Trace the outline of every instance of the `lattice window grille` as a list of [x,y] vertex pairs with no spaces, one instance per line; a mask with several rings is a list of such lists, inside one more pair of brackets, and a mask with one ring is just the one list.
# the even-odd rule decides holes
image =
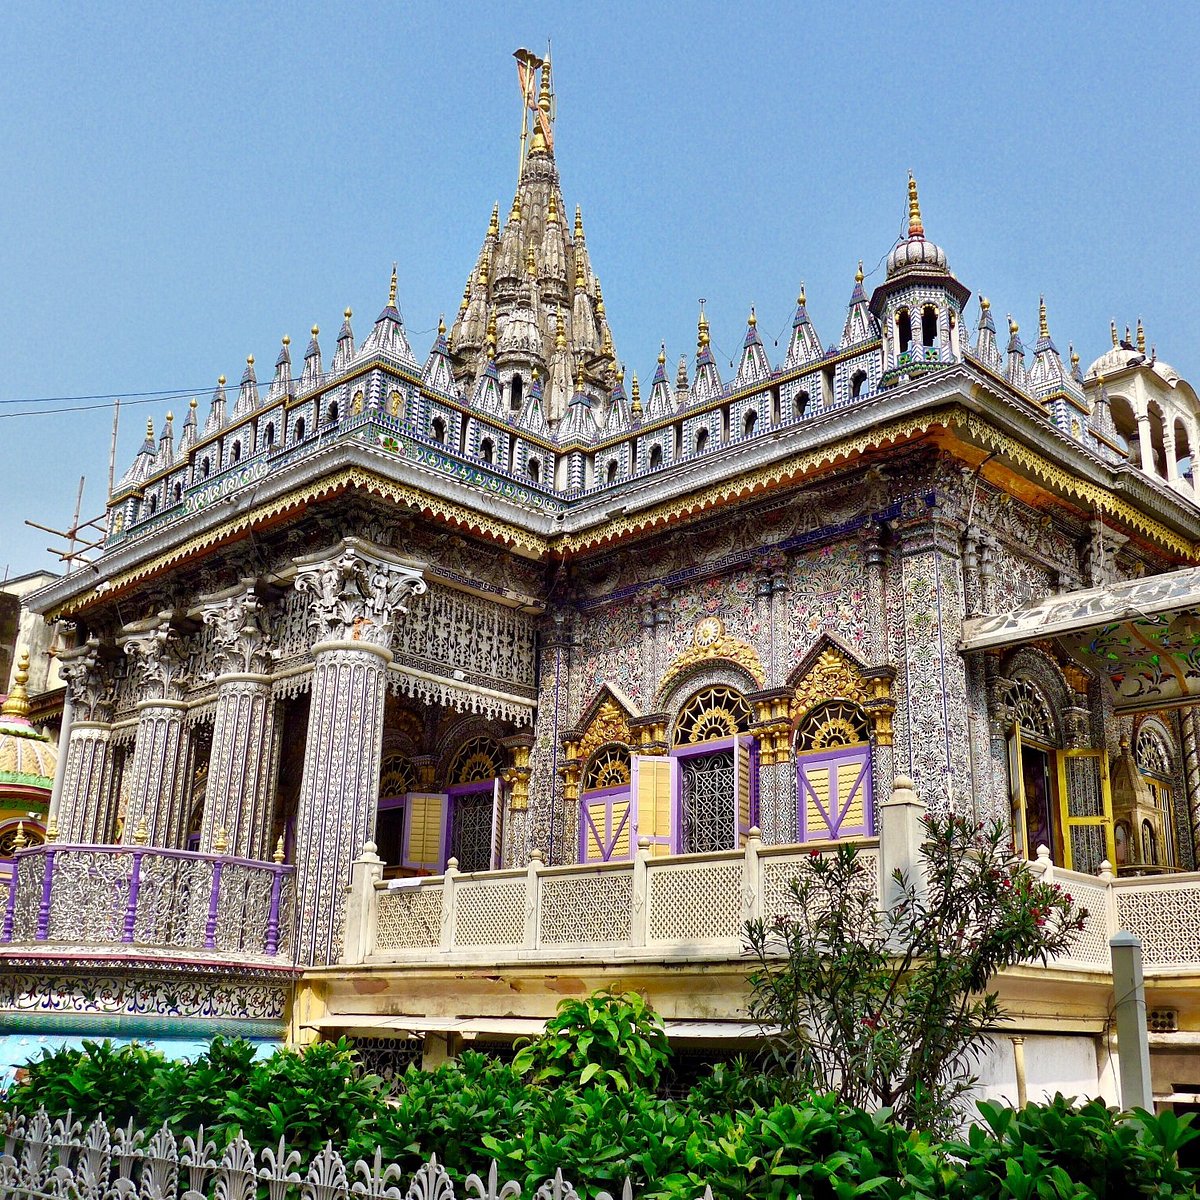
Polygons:
[[386,1082],[391,1083],[403,1076],[409,1067],[421,1065],[423,1054],[423,1043],[420,1037],[367,1037],[355,1038],[354,1048],[364,1073],[377,1076]]
[[631,781],[630,752],[627,747],[611,744],[600,748],[589,761],[584,776],[584,791],[590,791],[621,786],[628,786]]
[[627,943],[631,937],[632,891],[632,871],[627,870],[543,879],[541,887],[542,893],[540,938],[542,945]]
[[1029,680],[1021,678],[1012,682],[1008,694],[1008,704],[1015,722],[1025,734],[1051,746],[1058,745],[1058,730],[1050,708],[1042,692]]
[[687,701],[681,709],[677,718],[674,742],[676,746],[732,737],[748,730],[754,718],[744,697],[734,689],[722,686],[712,686],[700,690]]
[[450,855],[458,860],[458,869],[465,874],[489,870],[491,866],[492,847],[493,797],[491,790],[482,793],[454,798],[451,822]]
[[1144,722],[1137,734],[1135,755],[1138,767],[1141,772],[1168,780],[1172,778],[1174,754],[1162,731],[1152,724]]
[[734,759],[732,750],[686,758],[681,761],[682,796],[680,845],[684,853],[702,853],[733,849],[735,826]]
[[816,708],[801,721],[796,734],[796,748],[798,752],[830,749],[864,744],[868,741],[869,729],[866,715],[856,704],[840,701],[831,701]]
[[381,765],[380,782],[380,796],[385,798],[404,795],[415,790],[415,773],[411,762],[406,755],[391,755],[385,759]]
[[472,946],[495,945],[519,946],[524,943],[526,887],[524,881],[512,882],[462,885],[457,889],[456,900],[455,944]]
[[487,781],[495,778],[500,774],[504,755],[498,744],[491,737],[481,736],[470,739],[457,751],[451,764],[450,779],[453,784],[462,784]]

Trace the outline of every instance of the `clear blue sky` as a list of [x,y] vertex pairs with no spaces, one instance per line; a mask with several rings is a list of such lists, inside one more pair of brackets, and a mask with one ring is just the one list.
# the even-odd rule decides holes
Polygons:
[[[346,304],[361,338],[384,302],[392,259],[399,261],[401,306],[418,356],[426,353],[440,311],[452,317],[496,199],[505,209],[514,191],[520,110],[511,51],[552,38],[558,99],[557,154],[567,205],[582,204],[593,265],[601,278],[619,357],[646,379],[664,337],[671,357],[695,350],[696,298],[707,296],[715,347],[726,360],[737,352],[752,302],[767,342],[786,331],[801,278],[822,340],[837,339],[859,256],[871,273],[903,227],[907,169],[917,173],[927,232],[946,248],[957,276],[1035,339],[1038,292],[1045,290],[1053,335],[1063,353],[1073,339],[1086,364],[1109,345],[1108,320],[1143,321],[1160,354],[1194,382],[1200,374],[1197,334],[1200,13],[1192,6],[1037,4],[745,5],[642,2],[634,4],[245,5],[25,4],[6,8],[0,90],[0,330],[4,330],[0,399],[186,389],[199,394],[202,415],[218,373],[236,383],[248,352],[268,377],[283,333],[290,333],[297,367],[314,320],[328,354]],[[25,516],[60,525],[69,519],[79,475],[88,475],[85,510],[98,511],[107,472],[110,412],[0,419],[0,575],[52,565],[45,536],[22,526]],[[159,429],[168,403],[123,408],[118,476],[134,455],[149,414]],[[187,403],[173,402],[178,430]]]

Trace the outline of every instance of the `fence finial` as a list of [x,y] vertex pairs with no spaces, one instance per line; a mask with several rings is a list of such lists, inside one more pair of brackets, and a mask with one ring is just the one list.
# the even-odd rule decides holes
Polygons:
[[281,865],[285,860],[285,844],[284,835],[280,833],[274,853],[273,858],[274,862]]

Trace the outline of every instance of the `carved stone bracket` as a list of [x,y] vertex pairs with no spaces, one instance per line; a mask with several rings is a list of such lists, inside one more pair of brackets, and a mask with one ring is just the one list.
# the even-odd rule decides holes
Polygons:
[[72,703],[75,720],[100,723],[111,722],[114,705],[114,665],[101,657],[99,640],[93,638],[77,649],[65,652],[59,657],[59,669]]
[[391,641],[394,621],[407,612],[407,601],[413,596],[422,594],[428,589],[419,569],[377,554],[356,539],[348,538],[328,556],[316,561],[297,559],[299,570],[295,578],[296,589],[310,597],[310,626],[320,641],[360,642],[386,649]]
[[252,590],[207,605],[201,612],[203,623],[212,629],[215,666],[215,675],[268,673],[279,652],[272,644],[262,603]]

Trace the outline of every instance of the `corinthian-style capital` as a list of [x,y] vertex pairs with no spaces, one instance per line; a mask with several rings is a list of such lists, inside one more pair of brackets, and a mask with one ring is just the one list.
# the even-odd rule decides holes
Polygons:
[[65,652],[59,657],[59,672],[65,683],[73,707],[74,719],[83,721],[106,722],[112,718],[114,674],[111,663],[100,658],[99,642],[93,638],[77,649]]
[[201,614],[203,622],[212,630],[213,655],[216,675],[237,674],[266,674],[279,653],[272,644],[264,609],[258,597],[250,590],[241,594],[221,600],[205,607]]
[[140,700],[180,700],[191,682],[187,669],[188,657],[181,636],[167,624],[161,624],[151,629],[130,633],[121,640],[124,650],[129,657],[139,686]]
[[310,596],[310,624],[320,641],[359,641],[386,648],[390,644],[394,622],[407,611],[407,600],[423,593],[428,589],[419,569],[369,552],[354,539],[346,539],[333,555],[320,561],[296,560],[300,568],[295,579],[296,589]]

